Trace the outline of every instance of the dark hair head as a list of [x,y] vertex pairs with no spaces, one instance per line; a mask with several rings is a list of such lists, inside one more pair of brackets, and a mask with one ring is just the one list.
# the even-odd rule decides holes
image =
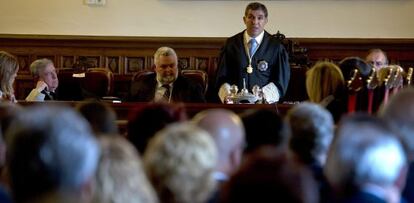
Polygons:
[[308,169],[288,159],[284,153],[273,147],[263,147],[256,151],[246,158],[245,162],[241,166],[238,172],[236,172],[224,186],[222,191],[221,202],[233,203],[248,202],[279,202],[302,203],[313,203],[318,202],[317,186],[315,181]]
[[264,12],[266,19],[268,16],[268,12],[266,6],[258,2],[253,2],[249,4],[248,4],[245,10],[245,16],[247,16],[249,10],[262,10]]
[[162,129],[169,124],[174,122],[183,121],[187,119],[186,111],[183,106],[179,105],[159,103],[154,103],[143,107],[139,107],[132,112],[129,117],[128,128],[128,140],[132,142],[133,144],[142,155],[145,150],[149,140],[153,137],[155,133]]
[[284,147],[287,141],[288,132],[288,128],[283,119],[277,112],[273,111],[260,109],[261,110],[256,110],[248,111],[241,115],[243,123],[245,127],[246,135],[246,139],[247,145],[245,151],[248,152],[252,151],[264,145],[269,145],[278,146]]
[[116,114],[112,108],[105,103],[94,100],[91,100],[86,102],[82,103],[78,106],[77,105],[77,110],[84,116],[91,126],[94,133],[98,136],[104,134],[118,134],[118,129],[116,123]]

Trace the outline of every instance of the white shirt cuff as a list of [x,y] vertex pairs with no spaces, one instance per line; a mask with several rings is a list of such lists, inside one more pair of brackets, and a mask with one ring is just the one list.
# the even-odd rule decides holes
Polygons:
[[279,91],[275,84],[272,82],[266,85],[262,88],[264,98],[267,103],[274,103],[279,101],[280,97]]

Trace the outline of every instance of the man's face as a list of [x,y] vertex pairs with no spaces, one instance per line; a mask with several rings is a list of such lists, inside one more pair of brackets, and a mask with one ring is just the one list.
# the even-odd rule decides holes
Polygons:
[[374,52],[370,54],[366,57],[366,62],[371,64],[376,70],[378,70],[382,68],[387,65],[386,59],[385,55],[380,52]]
[[247,32],[250,37],[256,37],[264,30],[264,26],[265,26],[268,20],[267,21],[267,17],[265,17],[265,13],[261,10],[248,10],[247,15],[243,17],[244,23],[245,23]]
[[161,55],[158,60],[158,64],[156,64],[155,71],[157,75],[157,79],[163,84],[169,84],[175,81],[178,76],[177,59],[177,57],[172,55],[170,56],[163,56]]
[[44,70],[39,73],[40,79],[41,80],[45,82],[48,86],[48,91],[55,91],[55,90],[58,86],[59,83],[56,71],[54,65],[50,64],[46,66]]

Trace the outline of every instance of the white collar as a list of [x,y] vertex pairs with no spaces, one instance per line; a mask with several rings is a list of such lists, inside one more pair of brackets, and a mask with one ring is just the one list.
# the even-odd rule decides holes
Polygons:
[[[264,31],[262,31],[258,36],[254,38],[258,44],[259,45],[260,45],[264,37]],[[244,33],[244,44],[248,44],[251,39],[254,39],[247,34],[247,30],[245,30]]]

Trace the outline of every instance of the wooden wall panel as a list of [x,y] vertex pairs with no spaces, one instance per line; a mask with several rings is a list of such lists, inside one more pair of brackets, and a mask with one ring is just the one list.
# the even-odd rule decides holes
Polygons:
[[[169,46],[175,49],[179,57],[179,67],[186,69],[199,69],[204,70],[209,74],[210,88],[214,80],[214,76],[218,61],[220,49],[225,42],[225,38],[149,37],[128,37],[74,36],[0,35],[0,50],[5,50],[17,56],[19,60],[20,68],[16,83],[16,95],[18,99],[23,99],[33,85],[33,81],[30,76],[29,66],[31,62],[38,58],[46,57],[53,60],[57,68],[71,68],[81,57],[85,57],[96,66],[110,68],[115,74],[115,96],[125,97],[129,90],[129,81],[133,74],[141,70],[153,68],[153,55],[157,48],[164,46]],[[381,48],[387,52],[391,63],[401,64],[405,68],[414,67],[414,39],[348,39],[290,38],[294,43],[307,50],[307,55],[311,66],[316,60],[327,59],[337,62],[348,56],[355,56],[364,57],[368,50],[374,48]]]

